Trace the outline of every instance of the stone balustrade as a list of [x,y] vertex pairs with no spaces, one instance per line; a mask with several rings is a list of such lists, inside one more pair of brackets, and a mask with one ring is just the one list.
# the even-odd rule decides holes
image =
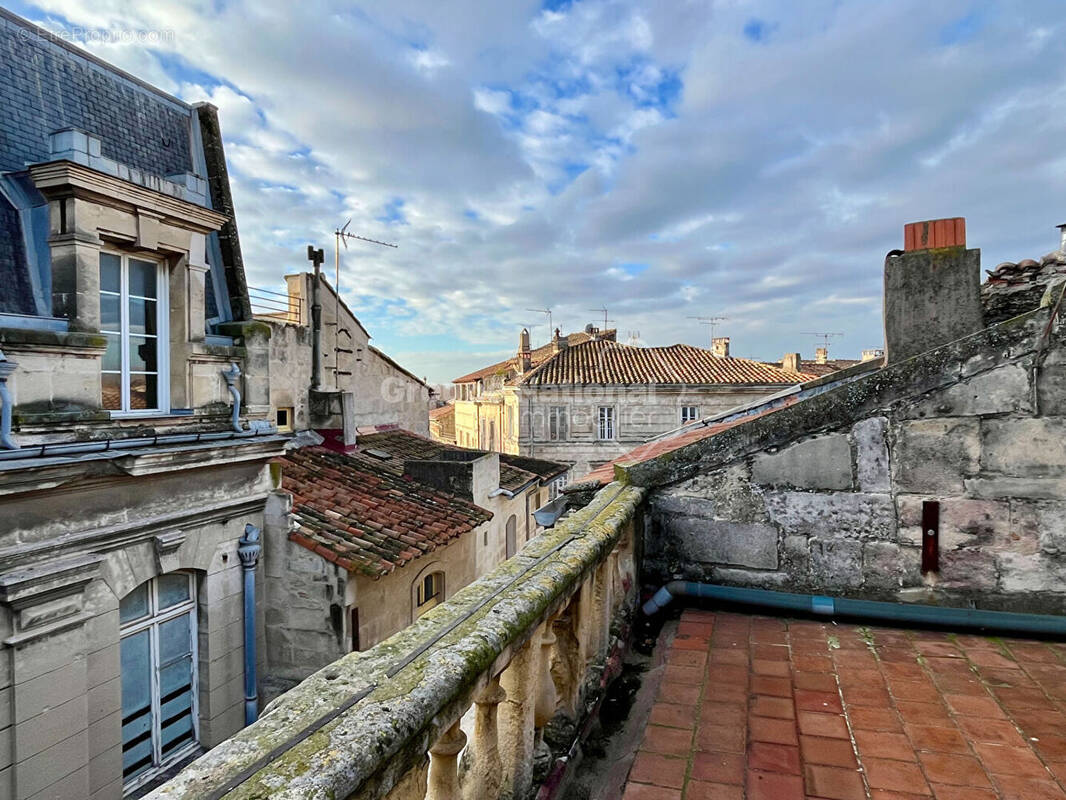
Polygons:
[[610,484],[591,503],[526,545],[522,551],[399,633],[366,652],[349,654],[318,672],[268,706],[260,720],[212,750],[148,796],[153,800],[213,800],[217,798],[351,798],[359,800],[450,800],[530,797],[534,784],[534,762],[547,754],[542,730],[558,714],[578,722],[593,686],[597,688],[616,634],[611,629],[635,608],[643,488]]

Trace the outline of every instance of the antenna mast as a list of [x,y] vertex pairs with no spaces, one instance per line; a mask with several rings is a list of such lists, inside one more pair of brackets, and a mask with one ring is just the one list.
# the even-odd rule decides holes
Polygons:
[[341,228],[334,231],[335,237],[335,319],[333,324],[335,328],[334,355],[334,368],[335,388],[339,389],[339,379],[340,373],[339,356],[340,352],[353,353],[352,349],[339,347],[339,334],[343,331],[351,338],[351,334],[340,327],[340,316],[339,312],[340,298],[340,249],[342,244],[347,251],[347,240],[356,240],[396,249],[398,245],[368,238],[351,233],[347,229],[352,221],[350,217]]
[[711,345],[712,347],[717,329],[720,323],[728,319],[728,317],[722,316],[712,316],[708,317],[700,316],[690,316],[686,318],[698,320],[700,324],[708,325],[710,330]]
[[800,332],[804,335],[810,335],[822,340],[822,345],[825,349],[827,356],[828,354],[829,346],[831,338],[844,336],[844,334],[840,332]]
[[615,320],[608,320],[608,310],[605,306],[600,308],[594,309],[589,309],[589,311],[598,312],[603,314],[603,331],[606,331],[608,328],[608,323]]
[[527,311],[545,314],[547,315],[548,327],[548,338],[550,342],[553,333],[552,316],[552,310],[549,308],[542,309],[526,308]]

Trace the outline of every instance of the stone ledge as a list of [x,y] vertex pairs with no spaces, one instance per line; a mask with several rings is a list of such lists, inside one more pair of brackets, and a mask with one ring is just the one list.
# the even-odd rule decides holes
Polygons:
[[[617,544],[645,493],[642,489],[614,484],[605,487],[591,504],[527,544],[517,555],[470,585],[402,631],[368,651],[349,654],[315,674],[268,706],[260,720],[214,749],[148,797],[152,800],[201,798],[223,788],[281,744],[292,741],[310,725],[361,694],[366,695],[253,774],[226,793],[226,798],[381,798],[425,758],[426,751],[465,711],[492,673],[504,667],[544,620],[561,608]],[[438,635],[439,639],[397,672],[393,667]]]

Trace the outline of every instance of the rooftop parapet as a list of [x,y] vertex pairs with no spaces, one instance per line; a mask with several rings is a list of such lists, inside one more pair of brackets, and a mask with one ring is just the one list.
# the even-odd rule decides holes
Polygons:
[[[575,717],[584,706],[586,686],[598,685],[602,666],[613,642],[612,622],[631,613],[636,601],[636,510],[644,495],[643,489],[610,484],[589,505],[528,544],[521,552],[400,632],[367,652],[350,654],[318,672],[268,706],[260,720],[205,755],[150,795],[151,800],[238,798],[358,798],[366,800],[434,797],[443,800],[471,797],[526,796],[533,782],[533,750],[543,747],[541,730],[557,713]],[[551,674],[554,659],[574,666],[565,685]],[[469,735],[460,727],[464,713],[476,704],[475,722]],[[467,743],[466,769],[459,775],[458,754]]]

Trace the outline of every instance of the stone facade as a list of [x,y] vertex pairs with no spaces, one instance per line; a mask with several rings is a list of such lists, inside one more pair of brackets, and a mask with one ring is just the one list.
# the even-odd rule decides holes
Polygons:
[[[654,522],[648,548],[652,582],[679,578],[785,590],[1060,614],[1066,609],[1066,569],[1059,532],[1066,514],[1066,419],[1058,402],[1039,402],[1055,396],[1065,345],[1059,324],[1045,343],[1048,310],[1035,311],[711,437],[664,460],[635,465],[627,470],[635,481],[656,481],[651,497]],[[922,574],[922,508],[925,501],[939,502],[939,571]]]
[[[429,434],[429,410],[431,390],[426,383],[405,370],[385,354],[370,344],[370,335],[343,302],[339,302],[333,289],[323,277],[320,284],[320,300],[323,324],[322,343],[323,363],[322,390],[352,394],[349,421],[357,427],[391,425],[425,436]],[[260,315],[259,319],[269,324],[273,332],[270,342],[271,375],[270,402],[274,414],[280,408],[292,409],[291,427],[295,430],[324,426],[322,420],[313,420],[308,394],[311,383],[312,362],[310,314],[312,274],[286,275],[292,312],[281,315]],[[335,352],[336,347],[349,352]]]

